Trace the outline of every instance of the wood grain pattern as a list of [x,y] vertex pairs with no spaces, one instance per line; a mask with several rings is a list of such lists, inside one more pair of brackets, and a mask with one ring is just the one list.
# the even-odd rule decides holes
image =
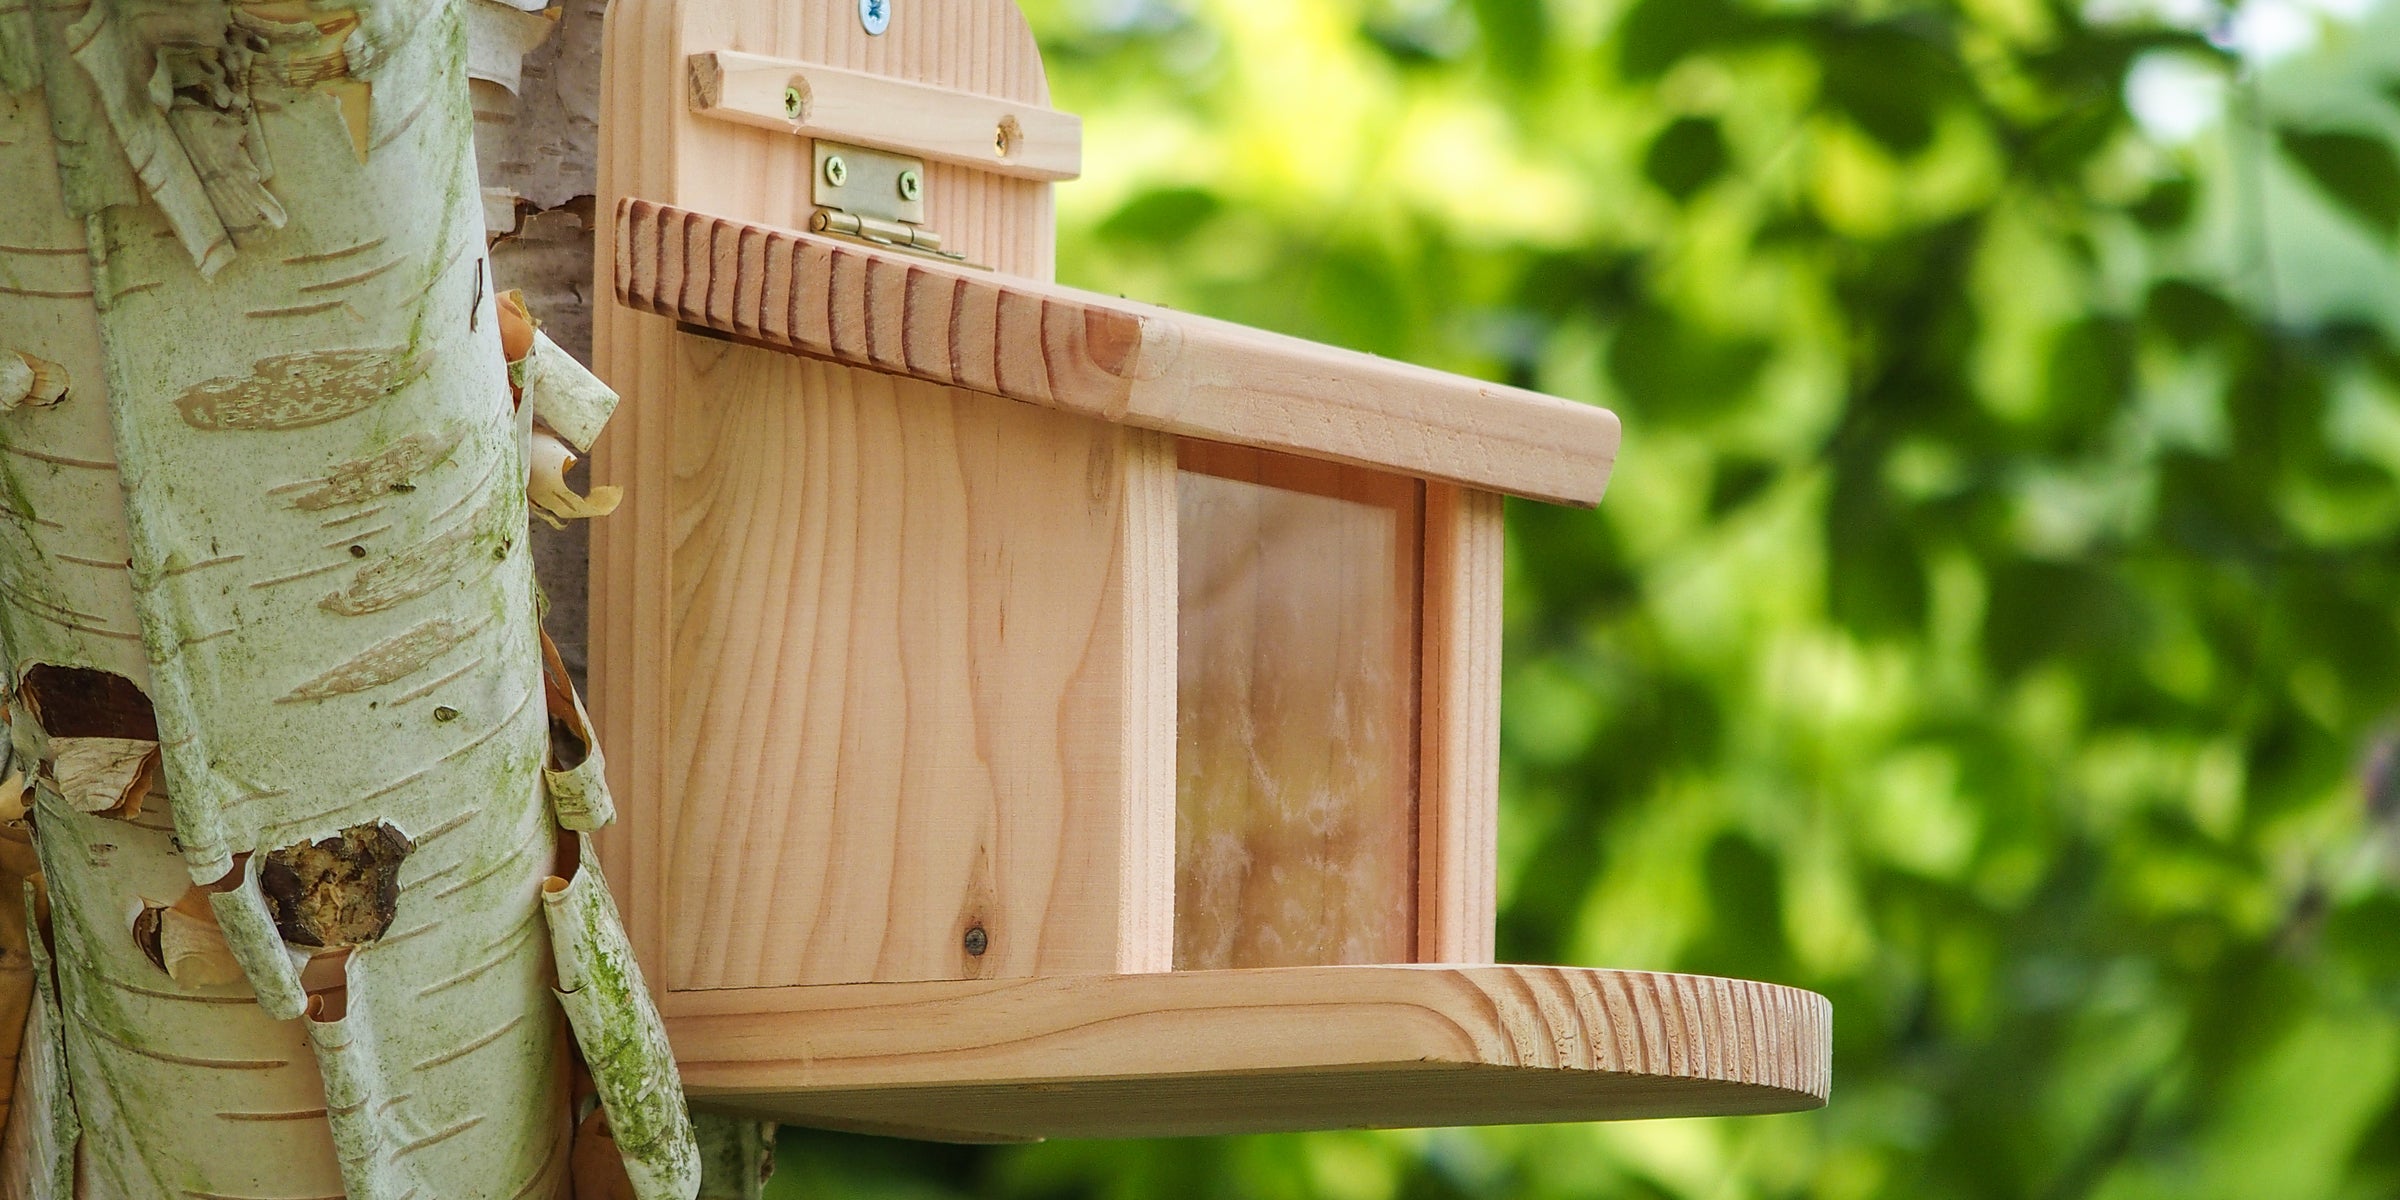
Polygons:
[[1117,865],[1120,945],[1118,972],[1163,972],[1172,968],[1175,931],[1176,814],[1175,791],[1176,756],[1177,600],[1180,547],[1177,439],[1161,433],[1127,429],[1123,461],[1128,531],[1122,565],[1125,598],[1122,670],[1121,750],[1125,784],[1123,799],[1124,857]]
[[[881,76],[777,58],[725,51],[697,53],[690,58],[691,105],[701,115],[795,135],[863,145],[1020,178],[1055,181],[1077,178],[1081,170],[1081,123],[1078,117],[1042,106]],[[798,92],[799,116],[791,116],[792,91]]]
[[1179,546],[1176,966],[1177,970],[1409,962],[1416,956],[1418,617],[1423,486],[1416,480],[1341,465],[1207,443],[1183,444]]
[[1434,963],[1492,963],[1496,928],[1502,608],[1505,538],[1503,497],[1491,492],[1429,484],[1425,502],[1425,570],[1421,652],[1422,701],[1418,769],[1420,826],[1418,961]]
[[[1122,970],[1117,870],[1136,834],[1121,719],[1126,690],[1149,683],[1122,677],[1129,636],[1152,636],[1128,618],[1125,561],[1134,543],[1155,536],[1157,514],[1127,503],[1120,431],[1086,421],[1078,439],[1062,436],[1053,413],[904,379],[691,339],[682,348],[693,385],[718,409],[711,442],[685,439],[677,475],[683,503],[676,557],[676,736],[682,755],[673,876],[678,897],[665,964],[672,986],[701,988]],[[965,949],[969,929],[983,930],[980,955]]]
[[1829,1088],[1829,1010],[1823,998],[1792,988],[1695,976],[1565,968],[1368,966],[718,992],[674,997],[670,1009],[687,1088],[701,1102],[797,1123],[977,1141],[1049,1137],[1141,1136],[1779,1112],[1819,1107]]
[[[1172,932],[1173,451],[1170,438],[982,395],[678,333],[672,322],[604,305],[596,325],[598,368],[627,398],[596,456],[599,479],[627,487],[623,509],[595,527],[593,699],[624,819],[602,845],[638,948],[666,989],[1165,969]],[[1047,104],[1038,51],[1006,0],[924,0],[901,7],[885,37],[865,36],[851,0],[619,0],[608,17],[601,190],[692,202],[778,224],[806,219],[811,140],[695,115],[688,104],[687,55],[717,51],[861,72],[1035,108]],[[1049,185],[938,161],[927,168],[927,220],[973,259],[1036,278],[1052,269]],[[603,238],[601,279],[613,278],[615,246]],[[968,953],[966,931],[981,927],[984,954]]]
[[744,220],[709,215],[704,206],[656,203],[648,196],[623,200],[616,208],[613,292],[627,305],[772,347],[976,390],[1140,428],[1339,461],[1566,504],[1591,506],[1600,500],[1618,445],[1618,419],[1607,410],[1171,311]]

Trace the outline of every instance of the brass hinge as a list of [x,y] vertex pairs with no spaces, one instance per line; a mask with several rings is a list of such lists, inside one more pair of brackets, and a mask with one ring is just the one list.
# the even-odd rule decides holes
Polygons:
[[862,240],[873,244],[964,263],[964,254],[943,249],[941,235],[924,225],[926,174],[922,159],[821,139],[814,142],[813,230]]

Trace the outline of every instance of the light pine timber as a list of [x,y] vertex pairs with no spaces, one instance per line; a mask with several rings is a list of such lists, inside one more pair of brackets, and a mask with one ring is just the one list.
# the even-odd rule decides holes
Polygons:
[[1336,966],[1101,977],[716,992],[673,997],[671,1027],[687,1084],[700,1102],[795,1123],[961,1141],[1183,1135],[1784,1112],[1819,1107],[1829,1088],[1829,1008],[1821,996],[1769,984],[1647,972],[1532,967]]
[[[823,138],[961,165],[996,174],[1046,181],[1070,180],[1081,173],[1081,123],[1078,117],[1042,106],[888,77],[784,59],[725,51],[694,54],[690,60],[691,106],[702,115],[810,138]],[[792,118],[790,90],[798,93],[800,112]]]
[[618,203],[611,287],[624,304],[770,347],[969,389],[1139,428],[1326,459],[1564,504],[1594,506],[1602,496],[1619,442],[1619,420],[1607,410],[1123,300],[829,238],[643,194]]
[[1495,493],[1432,483],[1426,487],[1423,603],[1420,660],[1422,694],[1418,768],[1418,962],[1471,964],[1493,962],[1496,926],[1502,592],[1505,542],[1504,499]]
[[[1101,301],[1051,288],[1048,188],[936,160],[929,167],[930,223],[993,276],[789,233],[809,216],[809,140],[690,112],[687,54],[715,50],[821,63],[1041,104],[1040,64],[1013,6],[997,0],[939,0],[902,9],[890,37],[865,38],[847,1],[686,9],[674,0],[621,0],[611,17],[602,202],[728,214],[601,241],[603,287],[646,271],[647,314],[602,308],[602,363],[630,402],[602,453],[602,480],[633,486],[629,510],[601,528],[595,569],[598,708],[637,765],[616,783],[634,819],[610,849],[647,956],[706,933],[661,1002],[687,1079],[704,1105],[814,1125],[956,1141],[1787,1111],[1823,1102],[1828,1015],[1822,998],[1766,984],[1571,968],[1359,966],[1172,972],[1174,802],[1155,785],[1174,777],[1176,433],[1427,477],[1425,605],[1462,623],[1457,637],[1421,634],[1421,759],[1435,767],[1420,832],[1460,843],[1419,857],[1418,956],[1489,957],[1491,785],[1478,761],[1494,732],[1500,491],[1587,504],[1598,500],[1617,435],[1608,413],[1318,349],[1152,310]],[[894,611],[958,580],[948,546],[983,536],[951,498],[960,476],[1051,477],[1080,447],[1095,511],[1117,504],[1111,598],[1055,616],[1071,570],[1000,588],[1008,624],[1117,625],[1119,641],[1090,637],[1088,678],[1115,698],[1056,751],[1070,772],[1092,754],[1118,771],[1114,805],[1033,789],[1001,796],[998,817],[908,787],[1014,780],[982,755],[1016,727],[922,738],[900,723],[957,679],[907,680],[919,656],[957,653],[957,628],[998,631],[960,604]],[[987,895],[1022,894],[1057,862],[1036,919],[993,926],[992,962],[967,962],[926,928],[954,934]],[[804,734],[852,759],[861,785],[790,786],[763,747]],[[840,920],[870,932],[811,967],[820,904],[861,878],[870,885]],[[1058,441],[988,456],[957,453],[1007,411]],[[1076,563],[1099,525],[1062,522],[1052,552]],[[1029,835],[1062,840],[1030,869],[998,852]],[[968,675],[980,687],[1009,647],[979,639]],[[667,253],[707,269],[659,284]],[[874,504],[840,502],[841,487],[881,488]],[[936,867],[912,876],[892,856],[922,854]],[[840,714],[862,703],[879,715],[855,729]],[[793,986],[820,969],[862,980]],[[1055,502],[1031,486],[1008,504]],[[986,555],[967,578],[993,581]]]
[[[596,363],[628,401],[596,453],[596,480],[627,487],[625,507],[594,529],[592,689],[624,822],[602,837],[602,850],[641,955],[676,989],[1166,969],[1172,946],[1174,455],[1172,439],[973,393],[680,333],[671,320],[600,305]],[[808,219],[812,141],[691,111],[687,57],[700,51],[748,54],[886,77],[1037,108],[1048,103],[1039,54],[1022,18],[1005,0],[923,0],[900,7],[886,36],[865,36],[853,0],[620,0],[609,12],[602,110],[602,202],[637,194],[788,225]],[[926,168],[928,223],[971,259],[1023,277],[1047,278],[1053,267],[1049,184],[934,160]],[[965,931],[981,923],[989,943],[980,957],[965,952]],[[599,279],[613,278],[615,245],[601,238]]]
[[[1118,668],[1131,630],[1122,580],[1125,543],[1165,532],[1132,526],[1116,436],[1061,440],[1048,413],[893,377],[694,339],[681,350],[714,413],[712,442],[688,444],[680,474],[695,494],[673,565],[683,620],[674,647],[691,758],[680,790],[674,933],[665,963],[682,986],[742,986],[1116,969],[1115,811],[1127,788],[1113,716],[1129,684]],[[969,927],[984,929],[984,955],[963,948]]]

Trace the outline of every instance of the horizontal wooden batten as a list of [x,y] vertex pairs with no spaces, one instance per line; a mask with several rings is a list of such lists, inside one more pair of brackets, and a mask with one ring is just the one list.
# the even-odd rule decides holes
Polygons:
[[768,347],[978,391],[1142,428],[1365,466],[1563,504],[1594,506],[1605,490],[1620,439],[1618,418],[1604,409],[1069,288],[966,268],[862,244],[717,217],[627,197],[616,210],[614,290],[624,304]]
[[819,137],[964,165],[999,174],[1045,181],[1071,180],[1081,174],[1081,121],[1077,116],[1038,106],[890,77],[753,54],[717,50],[689,57],[690,105],[700,115],[812,138]]
[[813,1126],[960,1141],[1181,1135],[1768,1113],[1821,1107],[1829,1088],[1829,1006],[1821,996],[1784,986],[1687,975],[1525,966],[1335,966],[1003,980],[849,985],[675,994],[666,998],[669,1026],[687,1089],[697,1103]]

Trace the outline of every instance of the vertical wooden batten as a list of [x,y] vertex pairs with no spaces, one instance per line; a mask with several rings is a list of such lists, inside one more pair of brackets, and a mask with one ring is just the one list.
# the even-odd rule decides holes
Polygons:
[[1419,759],[1420,865],[1418,962],[1472,964],[1493,963],[1496,919],[1502,579],[1505,547],[1503,498],[1494,493],[1444,484],[1426,485],[1424,598],[1420,631],[1422,696]]
[[1124,675],[1124,851],[1117,866],[1122,913],[1118,973],[1162,972],[1172,969],[1175,937],[1176,801],[1178,647],[1176,637],[1179,546],[1177,439],[1163,433],[1126,429],[1126,650],[1120,665]]

